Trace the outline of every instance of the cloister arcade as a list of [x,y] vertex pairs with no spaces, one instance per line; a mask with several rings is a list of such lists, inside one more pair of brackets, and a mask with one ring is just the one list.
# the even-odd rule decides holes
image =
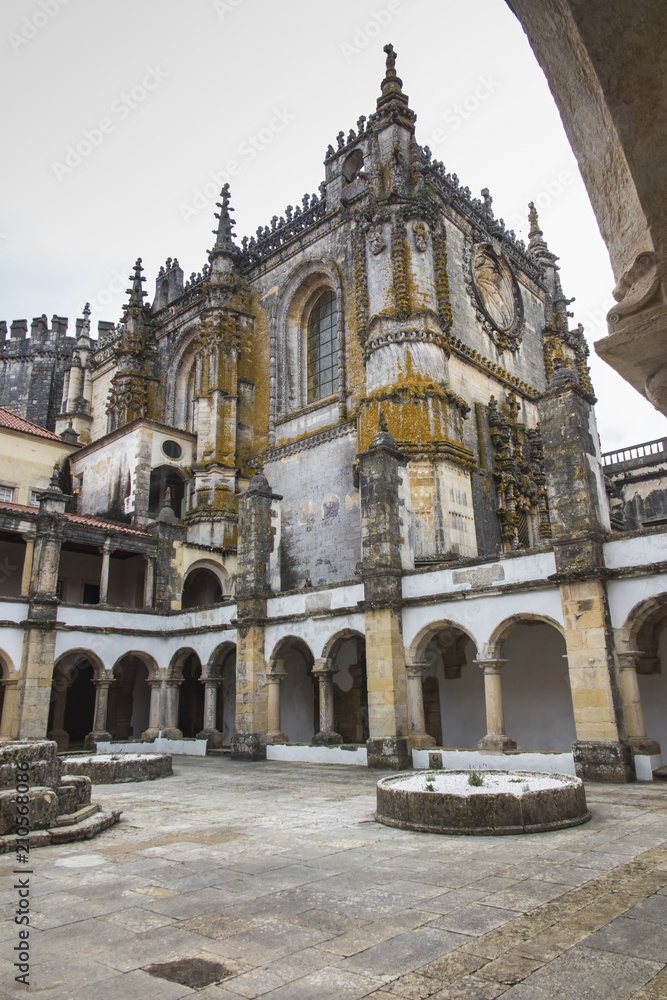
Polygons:
[[[478,748],[489,751],[508,749],[567,752],[577,735],[562,623],[548,615],[533,613],[512,614],[482,632],[452,618],[434,618],[420,628],[405,648],[409,732],[413,747]],[[236,677],[236,636],[232,629],[223,643],[196,633],[179,647],[170,639],[171,654],[159,663],[158,641],[150,641],[151,653],[138,646],[108,655],[113,645],[99,646],[101,653],[82,645],[60,650],[54,662],[48,733],[62,748],[83,746],[89,734],[123,740],[164,735],[207,738],[212,746],[229,746],[235,729]],[[266,642],[266,671],[261,683],[267,703],[268,743],[364,745],[369,735],[368,689],[365,638],[361,630],[333,617],[326,629],[308,619],[293,623],[293,631]],[[630,738],[636,749],[648,754],[660,743],[667,746],[667,684],[663,665],[667,658],[667,593],[637,603],[616,633],[620,687]],[[0,733],[7,731],[7,709],[19,676],[10,654],[0,648]]]

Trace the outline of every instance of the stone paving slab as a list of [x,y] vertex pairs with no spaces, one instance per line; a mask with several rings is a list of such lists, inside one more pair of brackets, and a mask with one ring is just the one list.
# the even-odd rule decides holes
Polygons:
[[[176,1000],[187,995],[208,1000],[362,1000],[497,1000],[569,1000],[663,1000],[667,996],[664,933],[667,906],[666,786],[588,786],[587,792],[593,820],[583,827],[531,836],[458,838],[396,830],[373,822],[376,774],[352,767],[264,762],[241,764],[218,758],[175,759],[168,800],[163,789],[143,783],[99,789],[103,806],[123,808],[123,822],[89,843],[46,847],[33,855],[33,963],[30,989],[13,985],[11,907],[14,902],[12,866],[0,865],[0,997],[37,996],[44,1000]],[[222,963],[227,971],[221,982],[198,991],[148,974],[144,969],[153,963],[188,957]]]

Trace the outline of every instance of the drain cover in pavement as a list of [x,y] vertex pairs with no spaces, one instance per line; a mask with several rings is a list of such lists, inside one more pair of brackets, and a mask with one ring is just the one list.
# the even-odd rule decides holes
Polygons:
[[225,966],[219,963],[199,958],[185,958],[165,963],[153,964],[143,970],[154,976],[195,989],[201,989],[218,982],[232,974]]

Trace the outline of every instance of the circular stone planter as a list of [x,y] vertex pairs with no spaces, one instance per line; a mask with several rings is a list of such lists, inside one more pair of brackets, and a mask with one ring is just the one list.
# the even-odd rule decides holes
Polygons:
[[173,775],[171,754],[157,753],[130,753],[126,754],[74,754],[61,756],[63,775],[86,775],[95,784],[101,784],[131,782],[155,779]]
[[[569,775],[530,772],[480,771],[484,783],[479,787],[468,784],[471,771],[428,770],[394,775],[381,779],[377,785],[377,806],[376,819],[386,825],[423,832],[462,835],[496,835],[543,832],[578,825],[590,821],[582,780]],[[429,791],[426,786],[429,781],[435,790]]]

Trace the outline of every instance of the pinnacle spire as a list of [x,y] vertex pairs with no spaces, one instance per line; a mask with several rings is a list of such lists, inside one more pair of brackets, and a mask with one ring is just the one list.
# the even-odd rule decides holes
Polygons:
[[90,303],[86,302],[83,311],[83,318],[80,327],[77,320],[77,341],[81,341],[83,339],[90,339],[90,316],[91,312]]
[[133,269],[133,273],[129,278],[133,286],[125,291],[131,296],[128,305],[133,306],[143,306],[143,299],[146,294],[143,289],[142,284],[146,280],[142,275],[143,268],[141,258],[137,258]]
[[530,202],[528,218],[530,225],[529,234],[528,253],[535,258],[543,263],[550,262],[554,262],[558,258],[549,249],[545,240],[539,224],[537,211],[534,202]]
[[234,234],[232,228],[235,224],[235,220],[231,218],[230,212],[234,210],[230,207],[230,191],[229,184],[225,183],[221,191],[221,201],[216,204],[221,212],[215,214],[215,218],[219,220],[217,229],[213,231],[216,236],[216,241],[210,253],[210,257],[219,253],[235,254],[239,252],[233,241]]
[[386,65],[385,76],[381,84],[381,95],[377,101],[377,113],[380,119],[387,118],[395,119],[400,118],[412,126],[417,117],[409,107],[408,96],[402,92],[402,81],[397,75],[395,68],[396,54],[392,44],[386,44],[383,50],[386,54]]

